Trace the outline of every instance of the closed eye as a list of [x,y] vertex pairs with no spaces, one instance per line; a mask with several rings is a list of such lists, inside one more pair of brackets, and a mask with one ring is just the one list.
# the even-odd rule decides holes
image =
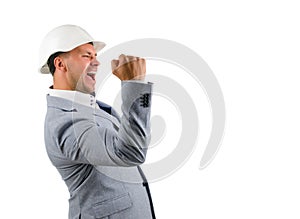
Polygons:
[[94,56],[91,52],[87,52],[83,54],[82,53],[82,57],[92,59],[96,57],[97,55],[97,53],[94,54]]
[[89,55],[84,55],[81,57],[90,58],[92,57]]

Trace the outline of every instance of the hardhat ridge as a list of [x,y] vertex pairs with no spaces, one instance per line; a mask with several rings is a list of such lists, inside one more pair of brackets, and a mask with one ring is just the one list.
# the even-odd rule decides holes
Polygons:
[[46,74],[50,72],[47,62],[51,55],[57,52],[67,52],[79,46],[87,43],[92,42],[96,51],[97,52],[101,50],[105,45],[105,43],[99,41],[95,41],[85,30],[78,26],[74,25],[68,25],[63,25],[55,28],[48,33],[43,40],[41,44],[39,56],[39,72]]

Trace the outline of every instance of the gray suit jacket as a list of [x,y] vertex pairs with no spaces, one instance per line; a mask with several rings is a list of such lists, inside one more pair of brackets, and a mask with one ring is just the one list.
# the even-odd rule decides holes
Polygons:
[[66,184],[70,193],[69,206],[69,218],[76,219],[108,218],[113,219],[118,218],[147,219],[154,218],[151,200],[147,183],[143,182],[143,175],[137,167],[145,161],[147,149],[150,141],[150,112],[152,83],[147,84],[134,82],[122,82],[122,110],[123,114],[121,119],[111,107],[97,101],[101,109],[94,109],[59,97],[47,96],[47,114],[45,120],[45,143],[48,155],[52,163],[56,167]]

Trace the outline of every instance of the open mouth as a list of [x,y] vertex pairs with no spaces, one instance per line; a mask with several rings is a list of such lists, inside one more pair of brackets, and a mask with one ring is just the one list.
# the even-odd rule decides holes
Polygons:
[[96,72],[90,72],[86,74],[93,79],[95,82]]

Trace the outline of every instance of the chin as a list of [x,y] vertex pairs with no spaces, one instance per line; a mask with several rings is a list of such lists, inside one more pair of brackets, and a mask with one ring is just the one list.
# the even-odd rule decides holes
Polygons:
[[95,93],[95,89],[93,88],[86,88],[88,87],[82,88],[80,88],[76,87],[78,88],[74,90],[76,90],[83,93],[90,94],[94,94]]
[[88,93],[91,94],[91,93],[95,93],[95,89],[93,87],[92,89],[88,89]]

